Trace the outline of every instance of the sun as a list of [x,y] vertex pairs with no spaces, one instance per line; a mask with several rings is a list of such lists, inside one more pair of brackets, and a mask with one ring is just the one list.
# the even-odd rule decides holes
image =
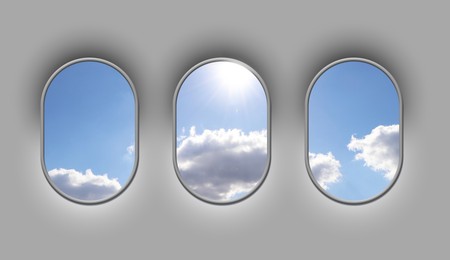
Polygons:
[[258,81],[254,74],[249,70],[245,67],[239,64],[232,62],[224,61],[214,63],[213,76],[217,82],[217,87],[221,89],[219,91],[226,95],[230,98],[244,98],[254,87],[254,83]]

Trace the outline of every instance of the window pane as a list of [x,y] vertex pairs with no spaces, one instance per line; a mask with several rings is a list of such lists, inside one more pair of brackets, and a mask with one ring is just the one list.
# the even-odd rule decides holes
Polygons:
[[400,170],[402,155],[401,99],[398,88],[394,80],[387,71],[377,64],[367,60],[354,58],[341,60],[329,65],[318,74],[311,85],[307,98],[308,138],[308,157],[307,162],[310,175],[317,187],[325,194],[335,200],[346,203],[355,204],[371,201],[383,195],[394,183]]
[[137,164],[137,99],[133,85],[126,75],[116,66],[106,61],[95,59],[80,59],[68,63],[58,70],[49,80],[43,95],[43,163],[46,176],[53,188],[66,198],[79,203],[97,203],[106,201],[114,197],[127,187],[135,172]]
[[178,176],[185,188],[197,197],[207,202],[223,204],[236,202],[249,196],[261,185],[268,171],[269,159],[269,101],[265,87],[261,79],[253,70],[243,63],[229,59],[214,59],[203,62],[189,71],[181,81],[177,92],[175,105],[176,117],[175,163]]

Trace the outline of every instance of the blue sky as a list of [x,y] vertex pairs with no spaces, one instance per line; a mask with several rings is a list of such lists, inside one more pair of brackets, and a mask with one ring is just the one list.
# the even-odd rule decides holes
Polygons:
[[330,151],[340,163],[342,176],[339,182],[329,184],[327,192],[335,197],[346,200],[355,201],[369,199],[383,191],[391,182],[381,174],[364,165],[364,160],[355,160],[355,151],[350,151],[347,146],[350,142],[352,135],[360,139],[371,133],[372,130],[378,126],[398,125],[400,120],[399,101],[395,86],[384,72],[372,65],[361,61],[347,61],[333,66],[323,73],[315,83],[311,91],[309,99],[309,152],[326,154]]
[[267,160],[267,122],[268,115],[267,98],[262,84],[252,72],[242,65],[229,61],[215,61],[203,65],[195,69],[184,81],[179,90],[176,101],[177,162],[179,171],[184,184],[201,197],[208,200],[218,202],[229,202],[240,198],[246,195],[256,187],[263,177]]
[[127,80],[113,67],[97,61],[84,61],[70,65],[60,72],[52,81],[46,93],[44,107],[44,160],[48,171],[56,168],[73,169],[83,173],[90,168],[95,175],[108,174],[109,179],[117,178],[123,188],[131,174],[134,164],[135,156],[129,147],[133,147],[135,143],[135,102],[133,92]]

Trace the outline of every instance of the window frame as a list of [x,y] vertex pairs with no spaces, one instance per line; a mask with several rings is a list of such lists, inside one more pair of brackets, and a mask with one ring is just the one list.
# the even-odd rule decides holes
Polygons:
[[[83,205],[99,205],[110,201],[121,195],[130,185],[136,175],[139,162],[139,107],[137,91],[129,76],[117,65],[107,60],[94,57],[83,57],[68,62],[59,67],[50,77],[46,83],[42,92],[41,99],[41,152],[41,166],[47,181],[56,192],[64,198],[72,202]],[[49,174],[45,162],[45,129],[44,125],[45,119],[45,106],[46,94],[54,79],[65,69],[71,66],[83,62],[96,62],[104,64],[112,68],[122,75],[127,82],[133,94],[134,100],[135,124],[135,144],[134,153],[135,157],[133,167],[127,181],[119,191],[113,195],[105,198],[104,199],[88,201],[79,199],[72,197],[64,192],[58,187],[54,183]]]
[[[215,58],[211,58],[200,62],[190,68],[183,76],[176,87],[173,99],[173,123],[172,134],[173,142],[172,140],[173,147],[173,164],[176,175],[179,181],[186,191],[187,191],[193,196],[201,201],[214,205],[229,205],[241,202],[247,199],[257,192],[266,180],[270,168],[271,160],[271,106],[269,92],[267,86],[262,78],[252,67],[241,61],[236,59],[225,57],[217,57]],[[189,187],[183,180],[178,167],[177,156],[177,100],[179,92],[184,82],[194,71],[203,66],[215,62],[231,62],[243,66],[256,77],[263,89],[266,97],[267,107],[266,111],[267,115],[267,158],[261,178],[258,182],[254,189],[238,199],[222,202],[223,201],[212,200],[201,196]]]
[[[361,205],[370,203],[377,200],[382,197],[390,191],[397,181],[399,177],[403,164],[403,111],[403,101],[400,90],[397,82],[389,71],[378,63],[368,59],[357,57],[349,57],[334,61],[327,65],[318,72],[313,79],[308,88],[305,99],[305,153],[304,151],[305,164],[309,177],[315,186],[323,195],[336,202],[348,205]],[[328,69],[345,62],[362,62],[373,66],[381,70],[388,78],[392,83],[396,91],[399,104],[399,160],[397,170],[394,177],[387,186],[387,187],[378,194],[367,199],[354,201],[337,198],[338,197],[332,195],[321,187],[313,175],[309,161],[309,104],[310,96],[316,82]]]

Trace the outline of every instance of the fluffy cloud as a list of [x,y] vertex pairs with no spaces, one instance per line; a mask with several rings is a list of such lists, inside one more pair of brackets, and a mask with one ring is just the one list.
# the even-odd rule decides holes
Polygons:
[[89,168],[84,174],[73,169],[65,169],[61,168],[59,169],[54,169],[48,172],[50,177],[55,185],[57,187],[63,192],[69,196],[81,200],[94,201],[104,199],[116,194],[121,188],[121,186],[117,179],[109,179],[107,174],[101,175],[95,175]]
[[385,178],[392,180],[397,172],[399,160],[399,125],[394,125],[386,126],[380,125],[372,130],[371,133],[360,139],[352,136],[350,142],[347,146],[350,151],[358,152],[355,156],[355,160],[363,160],[366,166],[371,168],[372,170],[383,173]]
[[177,150],[177,161],[180,174],[183,182],[199,195],[207,199],[215,201],[228,201],[236,199],[246,194],[254,189],[263,176],[267,160],[267,134],[266,130],[251,132],[247,134],[238,129],[204,130],[202,134],[197,134],[195,127],[191,127],[188,136],[182,140]]
[[334,155],[330,151],[326,154],[317,153],[319,154],[309,153],[309,163],[311,171],[315,179],[323,189],[327,190],[329,184],[335,183],[339,181],[342,176],[340,169],[341,166],[339,161],[335,159]]

